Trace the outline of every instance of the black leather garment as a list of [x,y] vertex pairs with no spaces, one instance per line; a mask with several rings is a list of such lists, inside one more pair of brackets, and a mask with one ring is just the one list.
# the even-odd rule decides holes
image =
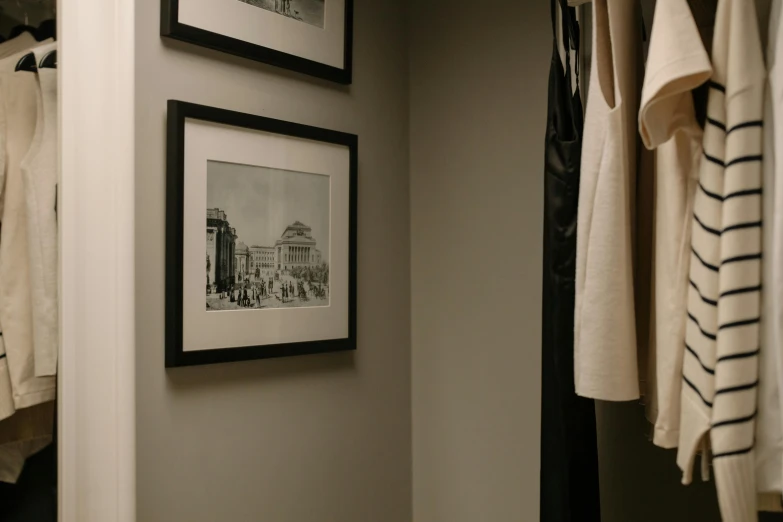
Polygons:
[[573,95],[569,52],[564,69],[557,47],[557,2],[561,5],[564,49],[579,49],[579,29],[574,8],[568,8],[566,0],[551,0],[553,32],[553,50],[549,81],[548,120],[546,129],[543,315],[541,452],[540,486],[540,522],[600,522],[596,428],[594,402],[575,395],[573,350],[577,213],[583,123],[582,103],[578,87]]

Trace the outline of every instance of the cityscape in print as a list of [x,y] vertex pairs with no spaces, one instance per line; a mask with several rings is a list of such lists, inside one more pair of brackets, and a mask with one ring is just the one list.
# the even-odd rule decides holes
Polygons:
[[328,176],[215,161],[209,161],[207,167],[206,249],[205,269],[206,311],[249,310],[328,306],[330,293],[329,263],[330,203],[330,181]]
[[324,20],[325,0],[239,0],[245,3],[306,23],[320,28],[324,28]]

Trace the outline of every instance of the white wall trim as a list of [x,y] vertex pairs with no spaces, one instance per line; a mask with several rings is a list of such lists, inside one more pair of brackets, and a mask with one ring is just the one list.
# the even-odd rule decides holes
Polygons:
[[57,0],[59,50],[61,179],[59,189],[61,330],[59,397],[59,522],[135,522],[134,247],[134,0]]

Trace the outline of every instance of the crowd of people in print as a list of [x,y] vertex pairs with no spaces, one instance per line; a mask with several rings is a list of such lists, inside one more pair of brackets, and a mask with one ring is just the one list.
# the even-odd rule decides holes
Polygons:
[[243,308],[262,308],[266,299],[275,299],[285,304],[295,300],[305,302],[311,299],[326,299],[329,285],[317,282],[307,282],[301,279],[293,280],[284,280],[276,282],[271,278],[267,281],[238,283],[234,285],[232,289],[219,293],[219,299],[227,299]]

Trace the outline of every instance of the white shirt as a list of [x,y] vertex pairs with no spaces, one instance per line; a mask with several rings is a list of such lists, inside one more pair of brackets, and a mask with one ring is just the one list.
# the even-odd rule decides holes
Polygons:
[[711,64],[686,0],[657,1],[651,35],[639,120],[639,129],[644,145],[656,153],[654,229],[654,317],[650,350],[654,351],[654,382],[650,383],[657,407],[650,420],[654,422],[654,444],[666,448],[676,447],[679,439],[680,405],[690,250],[690,229],[695,191],[698,183],[698,168],[702,152],[702,131],[695,117],[692,90],[708,80],[712,72]]

